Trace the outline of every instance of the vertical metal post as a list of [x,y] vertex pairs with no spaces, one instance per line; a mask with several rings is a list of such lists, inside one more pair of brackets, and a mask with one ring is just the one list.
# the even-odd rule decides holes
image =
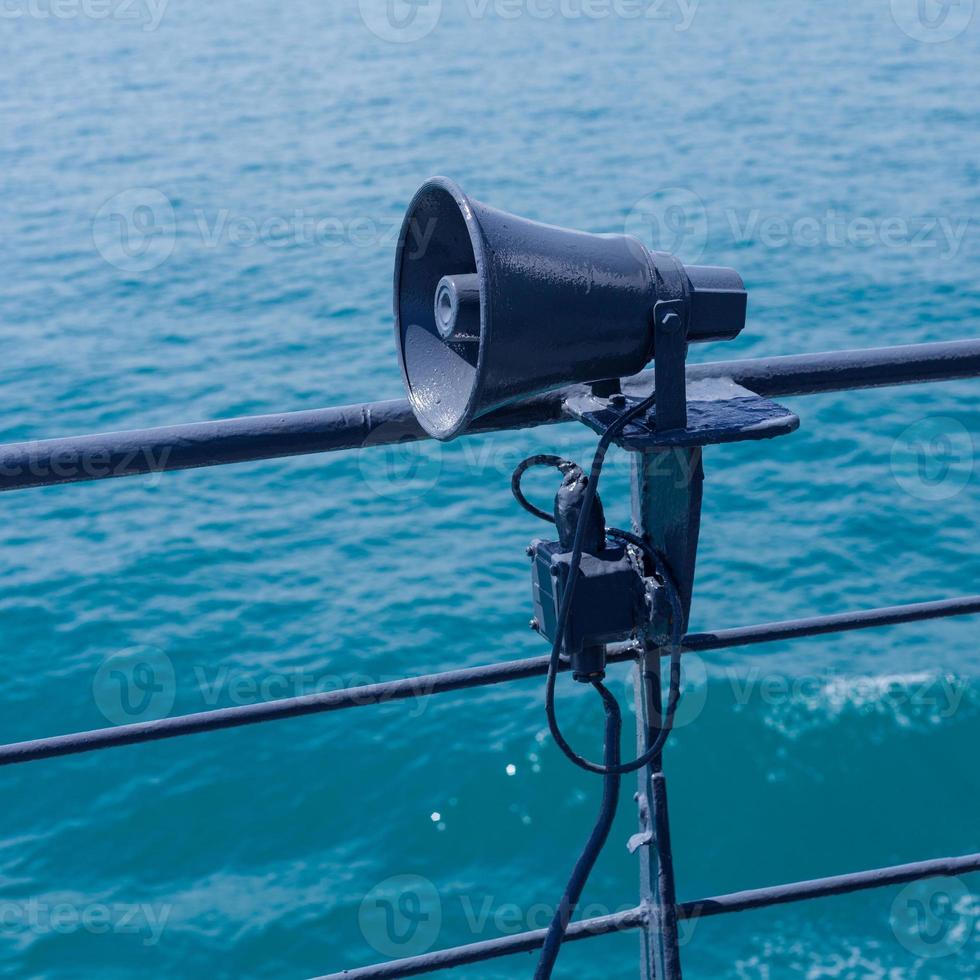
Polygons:
[[[658,877],[659,859],[654,847],[655,834],[653,812],[652,775],[660,770],[661,762],[657,758],[647,768],[639,770],[636,798],[639,812],[639,833],[631,844],[631,849],[640,851],[640,900],[646,914],[644,925],[640,933],[640,973],[642,980],[659,980],[661,973],[660,923]],[[644,651],[638,658],[635,693],[638,754],[642,754],[656,738],[659,730],[661,707],[660,654],[646,645]]]
[[[633,454],[632,465],[633,529],[664,555],[681,594],[686,630],[691,600],[699,532],[703,484],[702,451],[698,448]],[[639,772],[638,799],[641,832],[635,839],[641,853],[640,881],[642,902],[649,915],[641,935],[641,975],[644,980],[681,980],[675,888],[670,836],[666,782],[660,756]],[[636,693],[638,748],[641,753],[654,743],[662,726],[661,648],[668,635],[668,622],[659,616],[652,622],[638,661]]]

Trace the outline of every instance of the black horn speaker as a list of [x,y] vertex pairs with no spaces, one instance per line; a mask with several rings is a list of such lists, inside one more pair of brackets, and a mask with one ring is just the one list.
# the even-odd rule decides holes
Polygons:
[[457,184],[445,178],[433,178],[420,188],[410,205],[400,234],[395,267],[394,310],[400,362],[413,410],[424,429],[435,438],[450,439],[464,430],[472,420],[516,399],[570,383],[615,379],[636,374],[655,357],[654,313],[659,303],[673,303],[689,342],[735,338],[745,324],[746,296],[742,280],[734,270],[684,265],[668,253],[652,252],[633,236],[591,234],[541,224],[500,211],[467,197]]

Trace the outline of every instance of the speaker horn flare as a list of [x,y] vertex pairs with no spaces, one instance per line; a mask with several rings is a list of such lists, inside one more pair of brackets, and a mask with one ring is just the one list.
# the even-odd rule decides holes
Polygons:
[[746,297],[742,280],[734,270],[683,265],[669,254],[649,251],[640,241],[628,235],[596,235],[536,223],[492,208],[470,198],[451,179],[434,178],[423,185],[411,201],[401,232],[396,256],[394,310],[400,364],[412,407],[421,425],[432,436],[446,440],[458,435],[476,418],[517,399],[566,384],[624,377],[639,373],[654,356],[654,309],[664,301],[676,303],[688,341],[732,339],[745,323]]

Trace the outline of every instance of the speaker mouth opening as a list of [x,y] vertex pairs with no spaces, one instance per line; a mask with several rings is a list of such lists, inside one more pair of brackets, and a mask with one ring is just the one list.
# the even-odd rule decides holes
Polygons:
[[484,270],[483,239],[468,199],[456,183],[444,178],[434,178],[422,186],[410,205],[400,235],[397,253],[394,304],[396,336],[401,368],[412,406],[421,425],[432,437],[445,440],[459,434],[471,422],[476,406],[487,319],[486,298],[481,284]]

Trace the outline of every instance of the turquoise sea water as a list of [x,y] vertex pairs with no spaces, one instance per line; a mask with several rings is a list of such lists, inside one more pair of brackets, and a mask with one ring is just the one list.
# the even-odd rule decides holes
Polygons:
[[[386,18],[384,2],[31,4],[10,0],[0,18],[0,437],[4,442],[401,396],[389,311],[394,233],[415,187],[434,172],[452,175],[476,198],[537,219],[602,232],[629,229],[687,259],[736,265],[751,289],[750,324],[738,342],[694,350],[697,360],[975,337],[980,319],[980,20],[971,3],[840,3],[486,4],[435,0],[403,22]],[[0,969],[6,977],[301,977],[543,925],[595,816],[600,782],[570,768],[545,735],[541,683],[529,682],[19,767],[0,771]],[[3,498],[0,608],[3,648],[3,742],[546,652],[529,630],[526,541],[541,531],[509,496],[509,469],[528,452],[550,450],[587,458],[594,437],[567,426],[388,453],[377,450],[9,494]],[[978,850],[979,632],[976,617],[692,658],[681,725],[667,753],[680,898]],[[979,592],[980,418],[977,382],[790,400],[804,425],[781,442],[711,450],[693,630]],[[948,978],[980,973],[976,879],[707,920],[684,932],[687,978]],[[585,895],[590,915],[635,904],[638,869],[623,845],[636,826],[628,787],[617,825]],[[627,934],[567,948],[560,977],[636,977],[637,937]],[[576,743],[595,751],[600,720],[589,697],[564,688],[561,712]],[[609,518],[627,521],[628,465],[614,458],[603,488]],[[533,961],[525,956],[458,971],[479,980],[530,976]],[[147,704],[121,698],[137,663],[153,668]],[[628,672],[618,667],[611,684],[627,700]]]

